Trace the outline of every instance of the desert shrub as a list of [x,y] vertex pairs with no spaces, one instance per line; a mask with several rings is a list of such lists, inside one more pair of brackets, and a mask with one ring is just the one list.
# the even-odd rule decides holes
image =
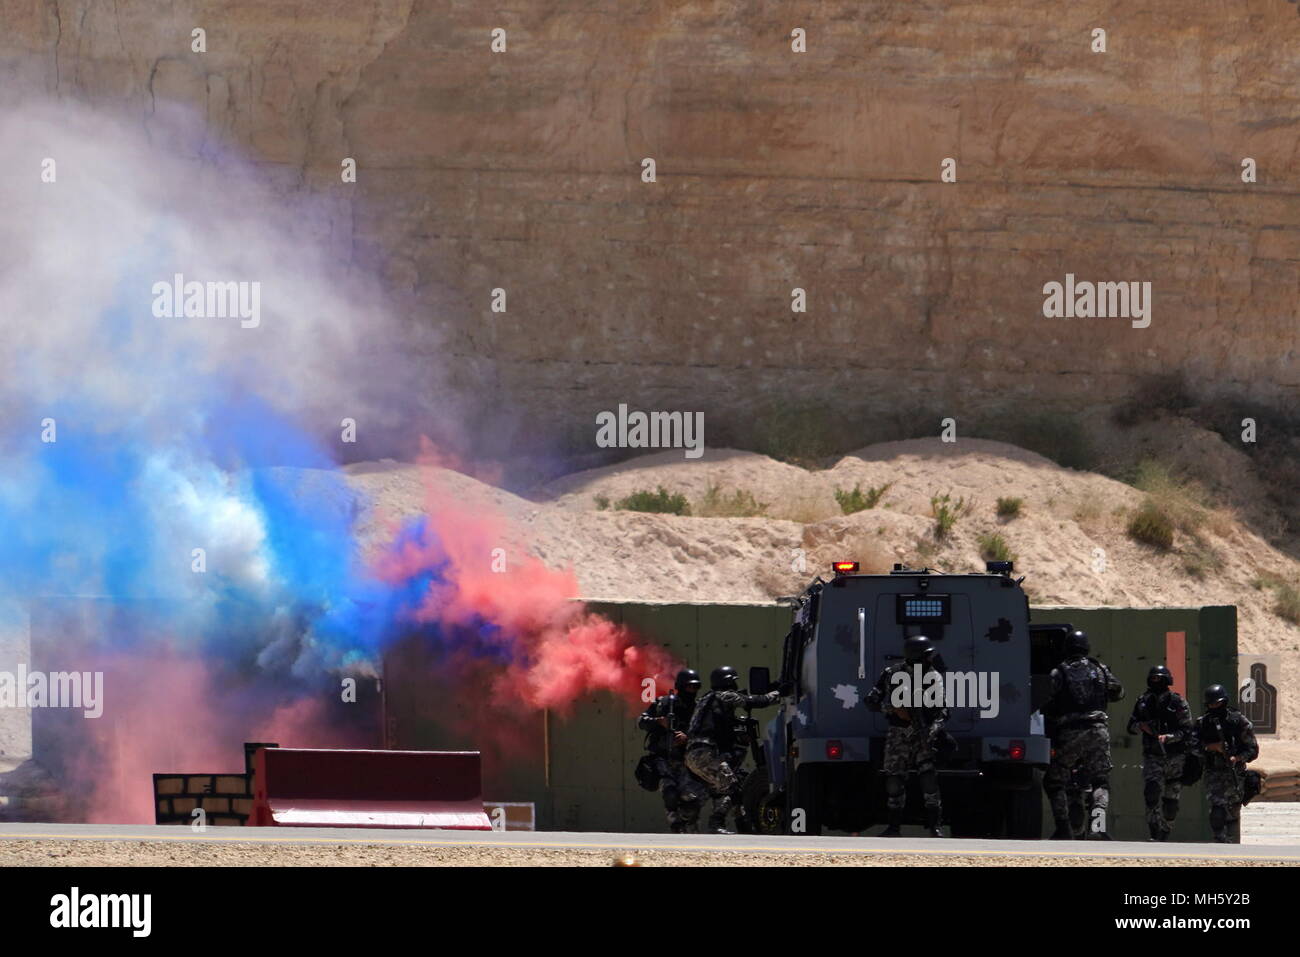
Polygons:
[[1175,522],[1149,497],[1136,511],[1130,521],[1127,530],[1128,535],[1136,541],[1164,551],[1171,549],[1173,545]]
[[1275,598],[1274,613],[1293,624],[1300,624],[1300,590],[1289,584],[1283,584],[1277,587]]
[[1203,531],[1208,528],[1220,534],[1228,532],[1223,514],[1210,507],[1208,494],[1200,484],[1176,474],[1164,463],[1155,459],[1146,458],[1139,461],[1126,477],[1130,484],[1147,494],[1149,500],[1172,521],[1177,530],[1199,540]]
[[992,533],[979,536],[979,543],[981,554],[985,561],[1014,561],[1015,556],[1002,534]]
[[842,511],[846,515],[873,508],[878,504],[882,496],[894,484],[890,482],[878,487],[870,487],[864,493],[858,484],[850,491],[836,489],[834,493],[835,498]]
[[766,514],[769,504],[758,502],[750,491],[738,488],[728,495],[716,484],[707,489],[703,498],[697,505],[694,514],[706,517],[723,517],[728,518],[761,516]]
[[1257,590],[1262,590],[1265,588],[1275,588],[1286,584],[1286,580],[1283,577],[1271,572],[1262,572],[1251,581],[1251,585]]
[[1182,567],[1184,572],[1190,576],[1199,579],[1203,579],[1210,575],[1219,571],[1223,565],[1222,560],[1216,551],[1208,545],[1199,541],[1193,541],[1182,555]]
[[966,503],[964,497],[959,499],[954,503],[948,493],[941,496],[932,496],[931,501],[932,514],[936,521],[935,530],[935,537],[941,540],[946,538],[957,520],[966,509]]
[[998,497],[996,505],[996,513],[999,518],[1017,518],[1020,514],[1023,503],[1023,499],[1018,497]]
[[654,492],[642,490],[636,491],[616,503],[615,509],[651,513],[691,515],[689,503],[684,495],[679,493],[670,494],[660,485]]
[[610,509],[611,502],[608,496],[599,494],[594,497],[594,499],[597,509],[602,511]]

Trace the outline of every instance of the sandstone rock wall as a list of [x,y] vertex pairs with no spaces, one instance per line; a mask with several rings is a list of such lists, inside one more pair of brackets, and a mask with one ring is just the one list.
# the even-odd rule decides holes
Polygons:
[[[1197,4],[1027,0],[826,0],[801,6],[772,0],[535,0],[498,6],[471,0],[208,2],[0,0],[0,103],[47,95],[125,111],[147,127],[159,101],[181,101],[206,116],[213,150],[232,144],[256,157],[289,191],[309,189],[332,208],[326,242],[350,265],[382,272],[402,313],[442,327],[464,387],[506,398],[540,434],[625,402],[637,408],[694,408],[743,427],[764,402],[815,403],[833,393],[876,410],[925,403],[962,411],[1012,400],[1067,409],[1119,398],[1143,376],[1180,369],[1205,389],[1240,390],[1284,406],[1299,399],[1300,185],[1300,17],[1286,0],[1203,0]],[[1134,330],[1125,320],[1044,319],[1042,285],[1071,272],[1083,280],[1150,280],[1154,297],[1151,327]],[[357,157],[359,183],[339,183],[341,157]],[[208,30],[208,53],[189,52],[192,27]],[[507,289],[508,313],[489,311],[491,288]],[[507,52],[489,52],[492,27],[507,29]],[[794,286],[807,289],[808,313],[791,314]],[[957,160],[957,184],[939,182],[943,158]],[[658,183],[641,182],[641,158],[657,160]],[[1242,158],[1258,161],[1258,183],[1241,182]],[[1107,53],[1090,51],[1092,28],[1107,30]],[[807,30],[807,53],[791,52],[792,28]]]

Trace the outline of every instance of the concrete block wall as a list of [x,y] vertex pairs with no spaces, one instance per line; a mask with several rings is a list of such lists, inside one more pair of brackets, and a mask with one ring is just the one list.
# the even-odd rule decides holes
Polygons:
[[186,825],[195,823],[194,810],[201,807],[205,813],[205,823],[214,826],[241,826],[246,824],[252,810],[254,785],[253,756],[258,748],[279,746],[273,743],[252,742],[244,744],[244,773],[157,773],[153,775],[155,823]]

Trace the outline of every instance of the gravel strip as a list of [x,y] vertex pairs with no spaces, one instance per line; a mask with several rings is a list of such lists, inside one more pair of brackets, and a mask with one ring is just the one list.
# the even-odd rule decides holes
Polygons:
[[[610,866],[619,854],[608,850],[507,848],[478,846],[452,847],[369,845],[269,845],[254,843],[209,844],[192,842],[45,840],[18,839],[0,841],[0,867],[49,866],[256,866]],[[863,853],[798,853],[792,854],[713,851],[647,850],[634,853],[641,866],[951,866],[1148,866],[1154,863],[1177,866],[1282,866],[1282,862],[1241,859],[1208,860],[1203,858],[1171,859],[1018,856],[1013,854],[989,856]]]

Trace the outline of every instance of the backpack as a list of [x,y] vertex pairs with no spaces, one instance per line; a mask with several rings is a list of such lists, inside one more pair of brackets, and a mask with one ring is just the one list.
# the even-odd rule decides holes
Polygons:
[[1248,769],[1244,771],[1243,780],[1243,795],[1242,806],[1249,804],[1252,799],[1260,794],[1263,788],[1263,781],[1260,772],[1252,769]]
[[718,710],[715,692],[710,691],[697,700],[695,709],[687,730],[688,736],[693,739],[697,737],[708,737],[716,740],[721,729],[717,728]]
[[657,768],[657,764],[653,756],[647,754],[642,757],[634,769],[634,775],[640,787],[651,792],[659,790],[661,777]]
[[1070,702],[1070,706],[1065,713],[1087,713],[1106,710],[1106,680],[1100,664],[1087,657],[1065,662],[1060,665],[1063,681],[1063,687]]

